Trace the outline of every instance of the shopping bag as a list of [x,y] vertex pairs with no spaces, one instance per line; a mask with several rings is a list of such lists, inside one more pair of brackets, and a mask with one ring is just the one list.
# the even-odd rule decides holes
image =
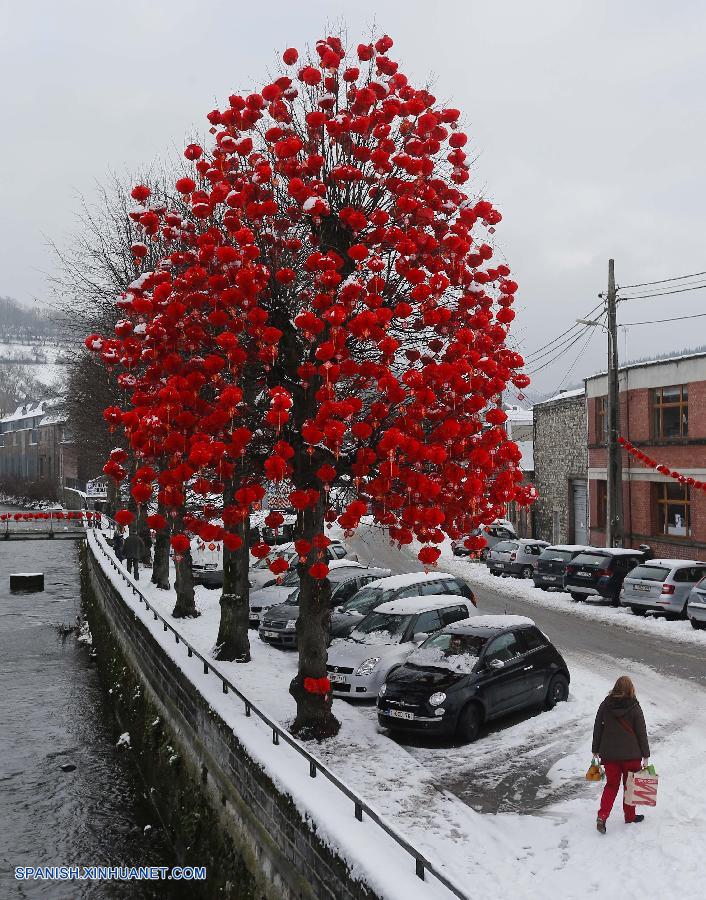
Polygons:
[[656,806],[657,799],[658,777],[654,770],[653,766],[636,772],[630,772],[627,776],[625,790],[625,804],[632,806],[639,805],[652,806]]
[[591,764],[585,775],[585,780],[590,781],[599,781],[603,779],[605,773],[603,767],[599,763],[596,757],[592,758]]

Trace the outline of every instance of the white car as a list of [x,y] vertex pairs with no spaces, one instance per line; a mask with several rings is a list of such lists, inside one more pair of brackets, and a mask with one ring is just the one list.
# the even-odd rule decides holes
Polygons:
[[[254,628],[259,627],[262,618],[263,612],[271,607],[284,603],[291,594],[299,588],[299,575],[296,565],[293,565],[279,583],[275,582],[251,593],[250,600],[249,625]],[[345,559],[334,559],[328,562],[329,572],[344,567],[348,567],[352,570],[356,569],[367,568],[357,560]]]
[[375,698],[391,669],[403,663],[412,652],[430,635],[455,622],[478,615],[476,607],[463,596],[451,595],[417,596],[391,601],[383,604],[365,616],[347,638],[334,639],[328,651],[327,671],[334,696],[366,698]]

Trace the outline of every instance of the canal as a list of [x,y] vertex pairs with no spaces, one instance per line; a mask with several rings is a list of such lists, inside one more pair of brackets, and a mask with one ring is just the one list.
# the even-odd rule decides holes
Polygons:
[[[79,642],[75,632],[62,635],[58,626],[75,624],[81,610],[78,541],[0,541],[0,897],[59,900],[169,897],[166,886],[148,882],[18,882],[14,877],[15,866],[40,865],[166,866],[177,862],[127,750],[117,750],[115,726],[87,645]],[[45,591],[32,594],[10,594],[10,572],[45,572]]]

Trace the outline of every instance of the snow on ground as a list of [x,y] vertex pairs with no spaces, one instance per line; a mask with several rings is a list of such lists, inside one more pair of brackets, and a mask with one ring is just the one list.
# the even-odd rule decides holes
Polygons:
[[[595,819],[601,786],[586,781],[594,713],[614,678],[616,660],[566,655],[572,678],[570,700],[551,711],[517,716],[493,725],[475,744],[435,743],[429,739],[391,740],[378,726],[373,706],[334,700],[334,709],[343,726],[338,736],[309,748],[436,864],[440,865],[471,896],[493,895],[528,900],[555,895],[572,900],[599,894],[607,898],[678,897],[682,900],[701,896],[701,860],[706,818],[706,770],[701,763],[706,735],[706,691],[632,662],[618,661],[636,682],[648,724],[654,762],[661,777],[658,808],[647,810],[644,824],[624,826],[618,801],[604,837],[595,831]],[[233,696],[224,696],[215,678],[204,674],[125,591],[118,576],[111,575],[128,602],[266,768],[308,814],[314,814],[323,832],[386,898],[448,896],[432,877],[422,884],[409,873],[409,859],[369,822],[363,827],[353,818],[348,804],[320,778],[312,782],[302,762],[284,745],[273,747],[270,734],[254,719],[246,719]],[[286,689],[296,668],[296,653],[269,648],[251,631],[253,662],[247,665],[216,664],[251,700],[285,725],[293,718],[294,704]],[[199,619],[175,622],[186,638],[207,654],[212,651],[218,623],[218,592],[198,588],[196,601],[202,613]],[[147,570],[139,586],[162,614],[169,614],[175,598],[147,583]],[[538,602],[549,599],[575,610],[569,600],[541,593]],[[481,574],[486,569],[456,559],[465,576],[470,565]],[[528,591],[528,584],[517,581],[517,587]],[[590,610],[615,615],[613,610]]]
[[626,607],[615,608],[600,600],[573,601],[568,594],[562,591],[545,591],[535,587],[532,581],[511,577],[493,576],[484,563],[453,555],[449,540],[440,545],[442,551],[438,567],[465,578],[472,586],[484,587],[514,597],[541,607],[559,610],[568,614],[651,635],[656,638],[698,645],[706,649],[706,631],[696,631],[687,620],[668,620],[663,616],[636,616]]

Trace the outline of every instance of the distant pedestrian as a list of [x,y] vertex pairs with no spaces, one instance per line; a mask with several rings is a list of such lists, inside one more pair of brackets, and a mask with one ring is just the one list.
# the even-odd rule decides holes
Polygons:
[[139,580],[139,563],[143,558],[145,551],[145,544],[137,533],[132,533],[125,539],[123,551],[126,561],[128,572],[133,572],[135,580]]
[[[625,789],[628,772],[636,772],[648,765],[650,752],[646,726],[642,709],[637,699],[633,683],[627,675],[618,678],[612,690],[600,705],[595,719],[592,748],[593,755],[600,759],[605,769],[606,781],[597,818],[597,828],[603,835],[606,831],[606,823],[619,790],[621,778]],[[636,815],[636,808],[623,802],[624,819],[627,824],[638,823],[644,821],[644,815]]]
[[122,534],[122,530],[118,525],[114,531],[112,539],[112,544],[115,555],[119,562],[123,562],[123,557],[124,539]]
[[152,546],[152,535],[149,527],[144,518],[141,518],[138,532],[145,546],[145,552],[141,561],[147,565],[151,565],[152,561],[152,556],[151,552]]

